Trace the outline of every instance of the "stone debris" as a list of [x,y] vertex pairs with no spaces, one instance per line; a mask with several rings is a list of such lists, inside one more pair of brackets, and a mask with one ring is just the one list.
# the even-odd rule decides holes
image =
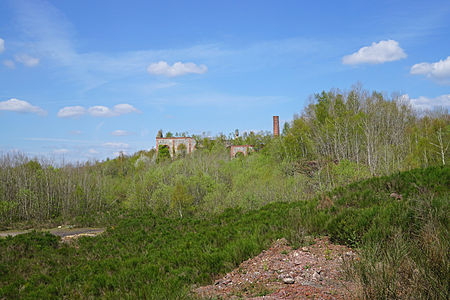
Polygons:
[[72,235],[68,235],[64,236],[61,238],[61,242],[69,242],[75,239],[77,239],[83,236],[86,237],[92,237],[96,236],[101,233],[95,232],[93,233],[81,233]]
[[295,280],[291,277],[287,277],[283,279],[283,282],[286,284],[291,284],[295,283]]
[[244,262],[236,269],[215,281],[213,285],[196,288],[193,292],[202,299],[330,299],[356,299],[353,295],[356,285],[351,282],[344,281],[341,269],[343,260],[355,259],[356,253],[349,248],[341,245],[331,244],[327,237],[314,239],[311,245],[297,249],[292,249],[285,239],[277,240],[269,250],[262,251],[259,255]]

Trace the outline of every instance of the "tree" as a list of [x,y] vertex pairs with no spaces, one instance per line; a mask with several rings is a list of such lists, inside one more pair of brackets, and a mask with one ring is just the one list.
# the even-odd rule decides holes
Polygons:
[[165,145],[159,145],[158,150],[158,156],[156,161],[158,162],[156,163],[164,162],[162,161],[167,161],[171,159],[170,150],[169,152],[169,147]]
[[183,216],[183,210],[188,209],[192,205],[193,199],[192,195],[190,195],[186,187],[181,183],[177,183],[179,184],[176,184],[173,190],[171,197],[171,204],[172,208],[177,209],[180,217],[181,219]]

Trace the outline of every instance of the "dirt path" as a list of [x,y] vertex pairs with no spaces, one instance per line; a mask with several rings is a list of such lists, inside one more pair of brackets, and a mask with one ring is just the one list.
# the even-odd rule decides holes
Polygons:
[[212,285],[197,288],[194,292],[202,298],[209,299],[331,299],[355,299],[353,283],[344,281],[341,269],[343,260],[352,258],[356,255],[351,249],[344,246],[331,244],[327,238],[314,239],[314,244],[294,250],[288,246],[286,240],[279,240],[270,248],[257,256],[242,263],[239,267],[218,280]]
[[[42,229],[37,231],[47,231],[54,235],[62,237],[63,239],[72,237],[83,236],[81,235],[88,236],[92,236],[97,235],[105,231],[105,228],[53,228],[51,229]],[[10,230],[8,231],[4,231],[0,232],[0,237],[15,236],[21,234],[27,233],[33,230]]]

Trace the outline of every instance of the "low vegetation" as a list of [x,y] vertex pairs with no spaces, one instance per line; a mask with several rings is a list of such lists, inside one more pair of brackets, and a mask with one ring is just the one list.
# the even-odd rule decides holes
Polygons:
[[[449,260],[448,247],[448,229],[450,171],[448,167],[430,167],[366,180],[333,191],[308,201],[269,204],[260,209],[245,212],[239,209],[229,209],[222,213],[205,218],[191,217],[166,218],[140,210],[123,212],[114,217],[117,225],[109,227],[106,233],[95,238],[81,238],[74,244],[61,244],[58,237],[36,232],[0,240],[0,297],[13,298],[23,297],[50,298],[73,297],[170,298],[189,298],[192,285],[208,283],[216,276],[230,270],[246,259],[257,254],[276,238],[287,237],[293,245],[300,246],[307,235],[329,235],[333,241],[360,247],[361,259],[350,263],[348,274],[362,284],[364,296],[381,299],[407,298],[412,295],[425,299],[446,299],[448,295]],[[401,200],[390,196],[393,192],[402,195]]]

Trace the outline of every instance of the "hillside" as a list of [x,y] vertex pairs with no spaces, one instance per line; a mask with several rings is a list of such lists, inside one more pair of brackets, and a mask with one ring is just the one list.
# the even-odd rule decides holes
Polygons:
[[92,297],[119,298],[189,298],[192,285],[208,284],[220,274],[226,273],[247,259],[268,248],[274,240],[285,237],[294,248],[305,245],[312,235],[326,235],[335,243],[341,243],[359,249],[360,260],[354,262],[348,272],[354,282],[362,287],[367,298],[405,298],[414,294],[419,298],[447,298],[449,271],[449,201],[450,171],[449,167],[432,167],[398,173],[385,177],[376,177],[333,190],[308,201],[272,203],[256,210],[227,209],[224,213],[203,217],[166,218],[144,210],[128,210],[114,216],[111,225],[104,234],[93,238],[83,237],[71,243],[61,243],[60,238],[47,234],[34,232],[0,240],[0,298],[59,298],[64,297],[87,298]]

